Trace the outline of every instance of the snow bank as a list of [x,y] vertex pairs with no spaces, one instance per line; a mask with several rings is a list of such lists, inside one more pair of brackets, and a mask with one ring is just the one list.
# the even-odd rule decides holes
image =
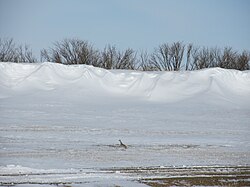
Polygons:
[[179,101],[189,98],[196,98],[201,95],[215,95],[229,99],[237,97],[244,98],[249,102],[250,88],[250,71],[227,70],[219,68],[204,69],[204,70],[188,72],[147,72],[120,70],[107,70],[85,65],[74,65],[68,66],[60,64],[50,63],[44,63],[27,64],[5,63],[0,63],[0,98],[8,97],[14,93],[16,94],[39,90],[44,91],[59,90],[65,94],[73,94],[67,90],[74,90],[82,96],[86,95],[91,96],[101,96],[108,95],[120,97],[133,97],[152,101],[171,102]]

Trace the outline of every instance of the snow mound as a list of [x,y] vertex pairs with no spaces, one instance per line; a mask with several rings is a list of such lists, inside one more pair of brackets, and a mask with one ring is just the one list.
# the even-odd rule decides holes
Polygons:
[[83,97],[87,95],[94,97],[109,95],[109,96],[138,98],[152,101],[173,102],[183,100],[190,98],[196,98],[202,95],[212,95],[229,99],[237,97],[244,98],[249,102],[250,90],[250,71],[227,70],[219,68],[206,69],[197,71],[171,72],[148,72],[121,70],[107,70],[85,65],[71,65],[69,66],[60,64],[46,62],[46,63],[23,64],[9,63],[0,63],[0,98],[8,97],[13,94],[41,91],[54,91],[59,90],[65,94],[70,94],[75,93]]

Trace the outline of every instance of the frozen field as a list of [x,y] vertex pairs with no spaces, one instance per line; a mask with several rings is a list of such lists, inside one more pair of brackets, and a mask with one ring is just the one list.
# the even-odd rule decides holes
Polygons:
[[[50,63],[24,64],[0,63],[0,181],[2,185],[13,184],[33,184],[70,184],[74,186],[91,185],[108,185],[143,186],[147,184],[138,183],[145,178],[175,176],[169,171],[174,168],[198,167],[213,168],[222,167],[221,171],[232,172],[229,167],[235,167],[237,171],[242,167],[246,170],[247,176],[243,179],[249,181],[250,149],[250,71],[244,71],[226,70],[218,68],[189,72],[142,72],[136,71],[106,70],[83,65],[67,66]],[[119,138],[128,146],[128,150],[119,146]],[[147,168],[149,172],[140,174],[141,168]],[[135,172],[123,172],[129,169],[135,169]],[[161,173],[164,168],[168,169]]]

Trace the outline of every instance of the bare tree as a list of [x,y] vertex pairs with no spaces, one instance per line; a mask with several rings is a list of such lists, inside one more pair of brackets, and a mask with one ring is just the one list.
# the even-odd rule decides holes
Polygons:
[[117,50],[115,46],[110,46],[110,45],[106,47],[105,47],[102,53],[101,54],[101,60],[100,66],[107,69],[135,69],[136,67],[136,56],[135,52],[131,49],[128,49],[123,52]]
[[40,52],[40,60],[41,62],[48,61],[46,62],[51,62],[50,56],[48,51],[46,49],[42,49]]
[[123,69],[134,70],[135,68],[136,58],[136,54],[133,49],[128,48],[130,49],[127,49],[123,52],[118,52],[117,61],[115,62],[114,69]]
[[97,65],[99,60],[99,56],[98,51],[94,50],[92,46],[86,41],[84,41],[77,39],[64,39],[63,41],[54,43],[54,47],[49,49],[50,50],[43,49],[41,52],[41,57],[47,61],[49,61],[66,64],[82,64],[93,65]]
[[115,61],[117,61],[117,51],[115,46],[108,45],[108,46],[104,48],[104,50],[101,54],[101,61],[100,65],[101,67],[106,69],[110,69],[114,68]]
[[170,48],[168,44],[162,44],[157,48],[153,54],[151,54],[150,61],[151,64],[154,68],[155,69],[159,71],[170,71],[172,70],[171,61],[171,55]]
[[176,42],[169,46],[168,44],[163,44],[159,46],[151,56],[150,63],[154,66],[156,70],[163,71],[176,71],[180,70],[183,58],[185,47],[181,42]]
[[171,60],[172,64],[171,62],[174,71],[179,71],[181,67],[183,56],[185,48],[185,44],[184,46],[181,42],[175,42],[177,43],[173,43],[170,49],[171,51],[171,56],[172,62]]
[[13,39],[0,39],[0,61],[3,62],[9,62],[13,61],[15,54],[15,45],[13,41]]
[[218,67],[219,65],[219,61],[221,54],[221,50],[216,47],[215,48],[211,48],[210,51],[210,60],[209,64],[210,62],[210,67]]
[[191,51],[191,57],[192,61],[190,62],[190,66],[189,70],[196,70],[197,69],[197,65],[199,58],[199,49],[200,51],[199,47],[193,47]]
[[207,68],[210,66],[209,61],[209,49],[207,48],[201,48],[203,49],[199,51],[199,57],[197,63],[195,64],[196,68],[196,69],[200,69]]
[[186,61],[185,70],[189,70],[190,63],[191,57],[191,53],[193,48],[193,44],[188,44],[186,51],[186,59],[187,57]]
[[235,69],[237,61],[237,52],[235,51],[230,47],[225,47],[227,48],[224,48],[223,54],[220,56],[218,66],[222,68],[231,69]]
[[210,50],[210,49],[203,47],[199,52],[199,57],[197,63],[194,65],[196,65],[196,69],[200,69],[212,67],[212,65],[214,58],[213,60],[213,55]]
[[24,47],[21,45],[17,48],[16,49],[16,53],[15,57],[14,62],[20,62],[29,63],[33,63],[37,61],[35,57],[33,55],[31,50],[29,50],[29,48],[26,44]]
[[[115,46],[108,45],[103,51],[96,50],[86,41],[75,39],[65,39],[59,42],[55,42],[52,48],[41,50],[41,61],[46,61],[65,64],[84,64],[91,65],[108,69],[126,69],[130,70],[157,71],[178,71],[182,69],[189,70],[195,70],[204,68],[217,67],[230,69],[245,70],[250,70],[250,53],[247,51],[239,52],[234,50],[230,47],[227,47],[222,50],[218,48],[210,48],[202,47],[204,48],[197,47],[192,44],[185,46],[182,42],[177,42],[170,44],[165,43],[156,48],[152,54],[142,51],[137,59],[137,54],[134,50],[129,48],[123,51],[119,51]],[[12,39],[0,39],[0,61],[5,62],[21,62],[32,63],[37,61],[32,52],[27,45],[16,45]],[[186,61],[184,65],[183,60],[186,56]]]
[[250,60],[250,53],[246,51],[243,51],[239,56],[238,54],[237,63],[236,62],[237,66],[236,69],[239,70],[243,71],[244,70],[249,70],[250,68],[249,62]]
[[220,50],[217,48],[208,48],[202,47],[204,48],[196,48],[192,53],[193,60],[192,65],[192,69],[195,70],[204,69],[202,68],[218,67],[218,63],[220,56]]
[[138,59],[139,68],[137,68],[143,71],[152,71],[156,70],[152,65],[150,62],[150,55],[146,52],[148,51],[141,51],[139,61]]
[[15,63],[24,62],[33,63],[37,61],[35,57],[33,56],[32,52],[26,44],[24,47],[22,45],[16,46],[16,45],[13,40],[14,39],[3,39],[5,40],[0,39],[0,61],[3,62],[17,62]]

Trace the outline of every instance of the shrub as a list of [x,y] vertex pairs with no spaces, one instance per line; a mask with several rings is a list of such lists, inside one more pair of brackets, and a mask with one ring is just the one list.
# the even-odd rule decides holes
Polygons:
[[27,45],[23,46],[21,45],[17,46],[13,41],[13,39],[0,39],[0,60],[1,62],[5,62],[28,63],[32,63],[37,62],[36,58],[33,56],[32,52]]
[[46,61],[59,63],[66,64],[80,64],[93,65],[98,66],[99,62],[98,63],[99,57],[98,51],[94,50],[92,46],[86,41],[84,41],[77,39],[64,39],[63,41],[54,43],[54,47],[49,49],[50,50],[43,49],[41,52],[41,58]]
[[[75,64],[82,64],[91,65],[107,69],[124,69],[131,70],[154,71],[168,71],[191,70],[197,70],[205,68],[218,67],[229,69],[244,70],[249,70],[250,53],[247,50],[240,53],[234,50],[230,47],[227,47],[222,50],[218,48],[214,48],[198,47],[191,44],[186,45],[181,42],[175,42],[171,44],[165,43],[160,45],[150,54],[145,51],[141,52],[138,59],[137,52],[130,48],[123,51],[118,50],[115,46],[107,45],[103,51],[94,49],[92,45],[85,41],[78,39],[65,39],[59,42],[55,42],[51,48],[41,50],[41,61],[46,61],[70,65]],[[12,39],[0,39],[0,61],[5,62],[26,62],[30,63],[37,62],[36,58],[33,56],[32,52],[27,45],[16,45]]]

